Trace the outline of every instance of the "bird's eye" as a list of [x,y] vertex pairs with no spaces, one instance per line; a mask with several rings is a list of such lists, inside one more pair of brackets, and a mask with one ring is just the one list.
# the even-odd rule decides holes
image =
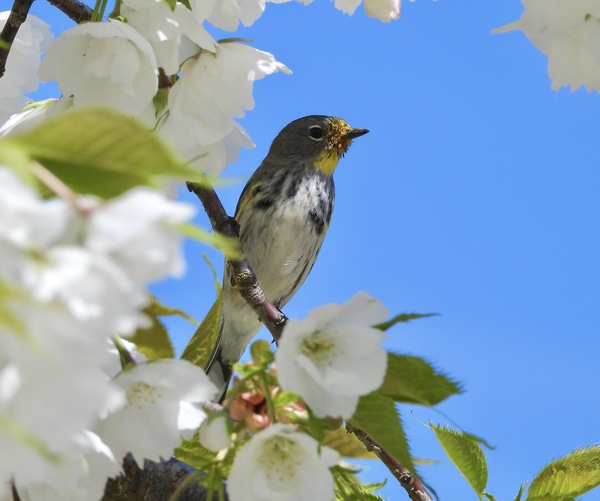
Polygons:
[[315,140],[319,140],[322,139],[323,135],[323,130],[320,126],[316,125],[309,127],[309,134],[311,138]]

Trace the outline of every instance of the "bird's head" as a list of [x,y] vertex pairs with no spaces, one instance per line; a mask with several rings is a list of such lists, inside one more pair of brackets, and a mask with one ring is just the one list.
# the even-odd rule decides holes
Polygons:
[[340,159],[345,153],[354,139],[367,133],[368,129],[352,128],[342,119],[334,117],[319,115],[312,115],[295,120],[288,124],[278,135],[273,142],[269,155],[277,157],[281,156],[306,159],[313,162],[316,167],[329,174],[333,173]]

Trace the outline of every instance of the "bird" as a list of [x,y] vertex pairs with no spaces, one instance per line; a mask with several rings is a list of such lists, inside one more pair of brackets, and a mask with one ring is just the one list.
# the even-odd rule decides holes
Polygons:
[[[322,115],[311,115],[293,121],[284,127],[274,139],[267,155],[249,179],[240,196],[234,217],[239,226],[239,239],[244,256],[250,263],[265,295],[278,308],[285,306],[303,284],[315,263],[330,224],[334,206],[335,188],[333,177],[335,169],[354,139],[369,132],[366,128],[351,128],[344,119]],[[224,401],[233,372],[233,364],[237,363],[248,345],[263,325],[257,315],[231,284],[230,268],[226,262],[222,290],[222,316],[219,335],[204,370],[220,391],[218,401]]]

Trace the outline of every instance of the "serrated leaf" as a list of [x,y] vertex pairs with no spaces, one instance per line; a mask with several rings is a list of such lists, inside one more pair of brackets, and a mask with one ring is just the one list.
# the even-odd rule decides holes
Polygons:
[[208,362],[212,350],[216,343],[220,330],[222,313],[221,286],[214,267],[206,255],[202,255],[212,272],[217,296],[215,302],[199,326],[181,355],[181,359],[185,359],[201,368],[205,368]]
[[365,432],[411,472],[416,474],[414,464],[410,455],[408,443],[400,416],[392,399],[375,392],[360,398],[355,413],[349,421],[351,425]]
[[335,430],[327,431],[323,440],[322,445],[329,447],[335,450],[343,457],[347,457],[361,459],[377,459],[377,457],[374,453],[367,451],[364,445],[353,433],[349,433],[344,426]]
[[393,326],[398,323],[404,323],[416,319],[425,318],[439,315],[436,313],[429,313],[425,314],[413,313],[403,313],[395,316],[391,319],[385,322],[376,325],[373,327],[385,331]]
[[491,445],[487,440],[477,435],[462,430],[462,433],[468,438],[482,445],[491,450],[495,450],[496,446]]
[[364,484],[360,482],[357,476],[358,472],[338,465],[332,469],[335,485],[336,501],[384,501],[381,497],[373,492],[380,489],[385,485],[386,481],[375,484]]
[[219,335],[222,311],[222,304],[219,296],[197,329],[182,353],[181,358],[190,362],[199,367],[204,369],[209,360],[210,355]]
[[523,494],[527,485],[527,482],[526,482],[521,485],[516,497],[514,501],[521,501]]
[[196,434],[189,440],[186,439],[182,440],[181,444],[174,450],[174,457],[190,466],[201,470],[214,461],[216,455],[202,446],[199,440],[198,433],[197,431]]
[[432,429],[446,454],[465,478],[481,500],[485,488],[487,484],[488,474],[487,462],[484,454],[479,444],[458,431],[434,425],[430,423]]
[[543,500],[554,501],[570,500],[600,486],[600,445],[578,449],[557,460],[550,463],[540,471],[531,483],[528,492],[527,501],[539,501]]
[[37,127],[23,134],[12,136],[6,140],[18,145],[32,158],[44,166],[76,192],[84,194],[92,194],[106,198],[117,196],[138,185],[157,186],[160,177],[197,180],[203,175],[189,166],[155,134],[131,118],[103,108],[90,108],[70,111],[45,121]]
[[419,404],[429,406],[435,405],[452,395],[462,393],[459,385],[441,373],[437,372],[433,367],[424,360],[417,357],[388,353],[388,360],[386,374],[382,385],[377,392],[398,402]]
[[134,335],[127,339],[137,345],[137,350],[145,355],[150,360],[155,360],[163,358],[175,358],[175,352],[167,331],[162,322],[155,316],[148,315],[151,321],[150,327],[138,329]]

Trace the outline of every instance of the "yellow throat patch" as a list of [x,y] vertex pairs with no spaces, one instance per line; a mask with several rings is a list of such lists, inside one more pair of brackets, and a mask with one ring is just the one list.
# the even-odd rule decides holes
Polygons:
[[335,170],[338,164],[340,158],[336,150],[324,150],[321,154],[315,161],[315,167],[324,172],[331,175]]

